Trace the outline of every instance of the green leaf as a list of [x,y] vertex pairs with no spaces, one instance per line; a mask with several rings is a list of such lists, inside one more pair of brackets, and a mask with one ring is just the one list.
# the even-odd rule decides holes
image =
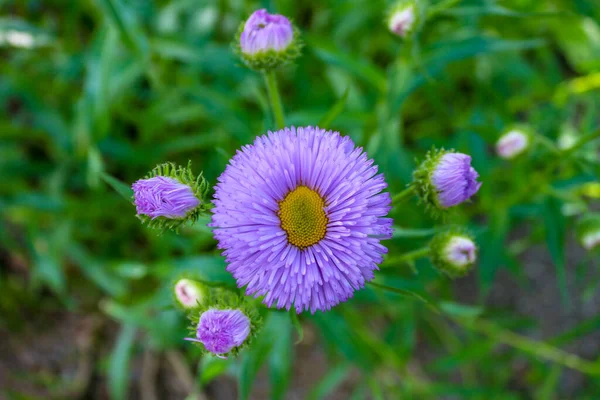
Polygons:
[[269,356],[269,365],[271,388],[271,394],[270,399],[275,400],[284,399],[288,388],[292,371],[293,354],[292,343],[292,327],[287,314],[277,312],[270,315],[270,320],[265,328],[269,330],[269,334],[273,337],[273,346]]
[[273,345],[273,338],[267,327],[272,323],[272,316],[278,312],[269,312],[265,326],[263,330],[256,339],[254,343],[243,356],[240,367],[238,379],[239,389],[239,399],[244,400],[248,399],[257,374],[261,367],[267,359]]
[[302,342],[304,338],[304,331],[302,325],[294,308],[291,308],[289,312],[290,317],[292,324],[296,330],[298,337],[298,338],[294,344],[298,344]]
[[431,298],[426,294],[422,293],[418,293],[414,291],[410,290],[392,287],[372,281],[367,284],[373,286],[379,289],[383,290],[406,297],[414,299],[424,303],[431,308],[433,312],[439,313],[439,308]]
[[351,371],[350,364],[346,363],[342,363],[330,369],[319,383],[313,389],[307,398],[310,400],[326,399],[333,391],[337,387],[343,382]]
[[321,119],[317,124],[320,128],[324,129],[328,129],[330,125],[343,111],[345,107],[348,96],[349,90],[347,87],[342,96],[329,110]]
[[363,59],[356,58],[349,52],[338,49],[334,43],[328,42],[323,38],[312,35],[306,35],[304,38],[310,47],[320,59],[326,63],[339,66],[355,74],[383,93],[387,87],[387,80],[385,74],[376,66]]
[[469,318],[475,318],[479,316],[483,313],[483,309],[480,307],[467,305],[451,302],[444,301],[439,304],[441,310],[445,313],[449,315],[454,317]]
[[556,268],[558,284],[562,300],[565,305],[569,305],[570,301],[567,286],[565,264],[565,246],[566,224],[565,218],[562,214],[561,207],[561,203],[554,197],[548,196],[544,205],[544,211],[543,215],[545,224],[546,243],[554,264]]
[[[390,105],[390,110],[398,110],[408,96],[420,87],[438,76],[442,73],[449,64],[476,56],[476,55],[510,51],[519,51],[539,47],[546,43],[542,40],[537,39],[527,40],[509,40],[479,36],[469,38],[456,40],[442,41],[436,43],[424,51],[422,59],[422,65],[415,71],[416,75],[409,80],[404,85],[400,85],[396,91],[390,91],[392,98]],[[406,70],[402,73],[406,74]]]
[[127,185],[115,178],[101,171],[100,177],[119,194],[126,200],[131,203],[133,195],[133,191],[130,186]]
[[121,0],[99,0],[101,8],[107,18],[115,28],[119,31],[120,35],[126,46],[135,51],[138,55],[145,56],[149,47],[146,39],[139,25],[136,17],[132,10]]
[[129,366],[134,344],[135,344],[136,330],[135,326],[130,324],[125,324],[122,327],[109,361],[108,376],[108,387],[111,398],[115,400],[124,400],[128,398],[128,387],[130,380],[130,370]]
[[393,229],[394,229],[393,234],[393,238],[420,238],[432,236],[438,231],[434,228],[426,229],[417,229],[403,228],[398,226],[394,226]]
[[219,286],[222,285],[233,287],[237,286],[235,281],[230,273],[226,271],[226,266],[224,257],[219,256],[201,255],[203,256],[190,257],[177,259],[165,263],[169,274],[169,278],[173,279],[178,276],[187,274],[196,279],[206,283]]
[[204,355],[201,361],[199,381],[204,386],[220,375],[224,374],[232,363],[232,359],[222,359],[215,356],[209,355]]

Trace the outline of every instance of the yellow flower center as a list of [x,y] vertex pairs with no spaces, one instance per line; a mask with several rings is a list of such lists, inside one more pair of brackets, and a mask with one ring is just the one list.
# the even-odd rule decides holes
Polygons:
[[281,227],[287,234],[287,238],[289,243],[301,249],[304,249],[317,243],[324,238],[328,222],[329,222],[324,210],[325,202],[317,192],[305,186],[299,186],[287,194],[285,198],[279,203],[279,209],[278,213],[281,223]]

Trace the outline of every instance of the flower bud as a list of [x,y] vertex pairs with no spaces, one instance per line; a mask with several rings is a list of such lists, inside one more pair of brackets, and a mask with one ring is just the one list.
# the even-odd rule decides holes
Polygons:
[[586,250],[590,251],[597,248],[600,248],[600,213],[592,213],[586,216],[585,216],[578,222],[576,230],[578,238],[581,244]]
[[457,277],[466,275],[474,265],[477,255],[477,247],[473,239],[469,234],[462,230],[453,229],[439,234],[434,237],[430,243],[431,257],[431,261],[436,268],[452,277]]
[[246,65],[255,70],[271,70],[285,63],[292,61],[300,55],[300,51],[301,45],[298,32],[286,16],[275,14],[270,14],[264,9],[255,11],[246,22],[241,24],[238,34],[238,43],[236,47]]
[[196,339],[187,338],[186,340],[202,343],[208,351],[218,356],[222,357],[233,349],[243,344],[247,338],[250,332],[250,320],[242,311],[235,309],[225,309],[221,310],[211,308],[200,315],[199,322],[197,326]]
[[570,124],[565,124],[562,128],[559,136],[557,142],[558,148],[561,150],[567,150],[573,146],[577,142],[578,138],[578,134],[574,126]]
[[196,343],[203,351],[211,353],[221,358],[226,358],[230,355],[237,355],[239,351],[251,343],[252,339],[260,329],[262,325],[262,320],[258,311],[252,300],[243,297],[226,289],[211,289],[210,294],[204,303],[191,310],[190,318],[194,324],[189,331],[196,337],[184,339]]
[[195,178],[192,173],[190,168],[176,167],[171,163],[156,166],[146,178],[136,181],[132,186],[138,219],[139,218],[153,228],[162,228],[175,229],[185,222],[195,222],[200,214],[205,211],[207,205],[203,200],[208,189],[208,184],[201,175]]
[[421,200],[433,214],[442,213],[447,209],[466,201],[478,191],[481,185],[477,180],[479,175],[471,165],[471,157],[464,154],[447,151],[443,150],[433,150],[428,153],[425,159],[413,174],[413,184]]
[[208,295],[208,288],[201,283],[190,279],[183,278],[177,281],[174,286],[174,294],[176,303],[184,309],[188,309],[196,307],[206,302]]
[[413,0],[402,0],[393,5],[388,12],[387,23],[390,32],[402,38],[408,38],[414,33],[419,17],[418,3]]
[[496,152],[501,158],[508,159],[512,159],[525,152],[531,144],[532,136],[528,130],[524,128],[512,128],[501,135],[496,144]]

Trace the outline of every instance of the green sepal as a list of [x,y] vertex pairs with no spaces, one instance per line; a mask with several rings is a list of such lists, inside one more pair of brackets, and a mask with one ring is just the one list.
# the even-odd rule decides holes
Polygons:
[[182,218],[169,218],[161,216],[153,219],[146,215],[142,214],[136,214],[142,223],[153,229],[157,229],[163,231],[167,229],[177,232],[182,225],[187,223],[191,225],[197,221],[200,216],[208,212],[212,207],[212,203],[205,201],[210,187],[208,182],[203,176],[202,172],[196,177],[191,170],[191,161],[189,161],[187,167],[177,166],[173,163],[169,162],[158,165],[143,178],[148,179],[158,176],[169,177],[175,179],[191,188],[194,194],[200,201],[199,205],[195,208],[191,210]]
[[[249,346],[260,331],[263,325],[263,320],[256,303],[252,298],[246,297],[238,293],[228,289],[220,288],[211,288],[206,302],[203,304],[189,310],[188,317],[192,324],[189,328],[190,336],[196,338],[196,332],[200,317],[203,313],[211,309],[226,310],[238,310],[245,314],[250,320],[250,332],[243,344],[232,349],[229,353],[219,355],[225,357],[236,356],[243,350]],[[202,350],[202,354],[213,354],[206,349],[202,343],[196,342],[190,342]]]
[[466,265],[457,265],[452,263],[447,257],[446,250],[451,240],[456,237],[468,239],[475,245],[475,254],[479,253],[473,236],[465,228],[459,227],[454,227],[435,235],[429,243],[430,253],[430,259],[435,268],[453,278],[457,278],[467,275],[472,269],[475,264],[475,261]]
[[438,193],[432,182],[432,176],[441,158],[446,154],[455,152],[452,150],[445,150],[444,148],[438,149],[432,148],[426,155],[424,160],[420,164],[413,172],[413,181],[412,183],[419,198],[419,204],[423,204],[427,212],[434,218],[446,217],[449,211],[448,208],[443,207],[439,202]]
[[292,41],[286,48],[278,51],[273,49],[253,54],[247,54],[243,52],[240,43],[241,37],[246,21],[243,21],[239,27],[232,46],[235,53],[238,54],[246,66],[253,70],[261,72],[267,72],[289,63],[293,61],[301,55],[301,51],[304,45],[300,37],[300,31],[294,26],[293,28],[294,32]]

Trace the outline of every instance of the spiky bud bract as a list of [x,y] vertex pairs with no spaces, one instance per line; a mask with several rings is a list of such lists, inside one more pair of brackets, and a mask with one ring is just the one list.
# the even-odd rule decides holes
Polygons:
[[165,163],[157,166],[143,179],[136,181],[132,186],[134,194],[133,203],[136,207],[138,218],[152,229],[167,229],[176,230],[183,224],[196,222],[200,215],[208,211],[211,204],[205,200],[207,194],[210,187],[208,183],[201,174],[196,177],[191,170],[191,162],[187,167],[177,166],[172,163]]

